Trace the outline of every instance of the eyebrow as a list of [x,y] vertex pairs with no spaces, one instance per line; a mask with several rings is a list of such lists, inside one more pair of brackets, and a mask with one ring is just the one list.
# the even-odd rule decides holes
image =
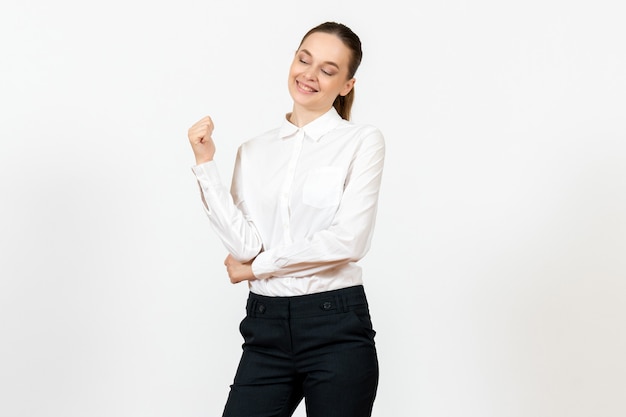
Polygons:
[[[322,64],[326,64],[331,65],[335,67],[339,70],[339,66],[334,62],[330,61],[326,61]],[[309,51],[305,49],[301,49],[300,52],[307,54],[307,55],[312,57],[313,56]]]

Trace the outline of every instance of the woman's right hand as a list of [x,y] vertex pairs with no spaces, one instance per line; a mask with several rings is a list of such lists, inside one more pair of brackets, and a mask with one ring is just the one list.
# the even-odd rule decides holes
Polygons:
[[208,115],[194,124],[188,131],[188,137],[196,160],[196,164],[201,164],[213,160],[216,149],[211,136],[214,128],[212,120]]

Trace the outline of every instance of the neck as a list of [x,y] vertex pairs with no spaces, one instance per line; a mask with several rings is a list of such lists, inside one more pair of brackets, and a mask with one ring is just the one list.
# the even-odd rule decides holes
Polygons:
[[287,115],[288,120],[293,124],[298,127],[302,127],[306,125],[319,117],[327,112],[329,109],[321,111],[308,110],[300,108],[294,105],[292,112]]

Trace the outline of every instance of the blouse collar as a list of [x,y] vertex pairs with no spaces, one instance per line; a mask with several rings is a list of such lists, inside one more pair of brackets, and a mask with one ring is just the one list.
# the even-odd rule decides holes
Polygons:
[[328,111],[307,124],[300,128],[289,121],[287,113],[279,130],[279,137],[283,139],[288,139],[301,129],[303,130],[306,136],[315,141],[319,141],[322,136],[339,125],[343,119],[340,116],[334,107],[331,107]]

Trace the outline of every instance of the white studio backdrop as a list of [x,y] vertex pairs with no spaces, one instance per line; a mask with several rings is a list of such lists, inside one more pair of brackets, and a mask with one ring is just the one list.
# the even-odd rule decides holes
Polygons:
[[376,124],[387,137],[387,155],[378,224],[370,254],[363,262],[381,363],[381,379],[374,417],[620,417],[626,415],[626,302],[626,69],[624,7],[620,1],[404,2],[181,1],[168,3],[133,0],[101,2],[4,0],[0,12],[0,415],[8,417],[155,417],[220,415],[240,354],[239,322],[243,316],[247,287],[230,285],[222,263],[226,255],[203,214],[191,167],[194,159],[186,137],[187,127],[208,113],[216,121],[217,160],[225,182],[229,182],[236,149],[241,142],[276,125],[291,106],[285,83],[291,57],[306,29],[330,19],[350,25],[363,41],[364,61],[357,75],[354,121]]

